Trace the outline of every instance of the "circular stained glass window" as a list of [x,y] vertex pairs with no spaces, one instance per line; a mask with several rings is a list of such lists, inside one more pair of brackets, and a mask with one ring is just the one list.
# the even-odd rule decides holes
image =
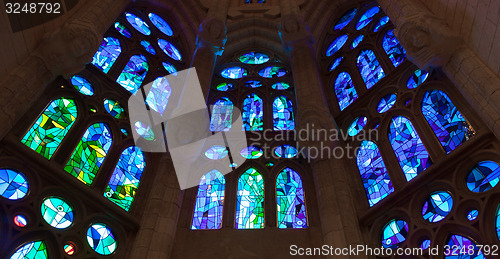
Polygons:
[[432,223],[438,222],[442,220],[449,214],[452,209],[453,205],[453,201],[452,196],[448,193],[444,191],[439,191],[431,194],[425,201],[422,210],[422,215],[425,220]]
[[88,96],[92,96],[94,94],[94,90],[91,84],[88,80],[81,76],[77,75],[76,75],[71,78],[71,82],[74,87],[81,93]]
[[64,252],[69,255],[71,255],[75,254],[76,250],[76,245],[71,242],[69,242],[65,244],[63,248],[64,248]]
[[133,26],[136,30],[145,35],[150,35],[151,33],[151,31],[148,25],[141,19],[135,15],[131,13],[125,13],[127,21]]
[[398,219],[393,219],[387,223],[384,227],[382,231],[382,246],[386,248],[394,249],[398,247],[402,243],[405,241],[408,236],[409,227],[406,221]]
[[179,61],[183,58],[182,57],[180,53],[176,47],[173,44],[166,40],[162,39],[158,39],[158,44],[160,48],[164,51],[164,53],[174,60]]
[[242,67],[234,66],[235,67],[230,67],[225,69],[221,71],[221,76],[225,78],[232,79],[239,79],[247,76],[248,75],[248,71]]
[[500,180],[500,168],[498,164],[492,161],[482,161],[472,168],[468,175],[466,180],[467,182],[467,186],[470,191],[478,193],[487,191],[493,188],[497,185]]
[[87,234],[87,239],[88,243],[93,250],[99,254],[104,255],[109,255],[113,253],[116,249],[117,243],[111,230],[108,226],[104,224],[98,223],[99,224],[94,224],[88,229]]
[[136,131],[140,136],[149,141],[151,141],[155,139],[155,136],[153,131],[150,126],[145,123],[139,121],[135,123],[135,127]]
[[336,69],[340,64],[343,59],[343,57],[340,57],[336,59],[330,64],[329,69],[330,72]]
[[130,32],[126,27],[126,26],[119,22],[116,22],[114,26],[115,26],[115,28],[119,33],[128,38],[132,38],[130,37],[132,36]]
[[253,146],[243,148],[240,152],[241,156],[247,159],[256,159],[262,156],[263,155],[263,151],[259,147]]
[[154,13],[150,13],[149,12],[148,17],[155,27],[156,27],[163,33],[168,36],[172,36],[173,35],[173,31],[168,23],[162,18],[158,15]]
[[377,112],[379,113],[383,113],[391,109],[396,102],[396,94],[391,93],[383,97],[382,98],[377,106]]
[[424,250],[428,249],[430,247],[431,243],[432,242],[428,239],[427,239],[423,241],[422,241],[421,245],[421,249]]
[[355,136],[366,126],[367,122],[367,118],[363,116],[361,116],[356,118],[355,118],[350,125],[348,129],[348,132],[349,136]]
[[265,63],[269,61],[269,56],[265,54],[257,52],[249,52],[244,54],[239,57],[240,62],[247,64],[261,64]]
[[296,156],[298,152],[296,148],[290,145],[281,145],[276,148],[274,152],[278,157],[287,158],[292,158]]
[[275,66],[271,66],[265,68],[258,72],[261,77],[267,78],[271,78],[282,77],[286,75],[287,74],[287,70],[281,67]]
[[407,82],[407,88],[412,89],[416,88],[427,80],[429,73],[426,71],[419,69],[417,69],[409,78]]
[[43,219],[50,225],[55,228],[60,229],[64,229],[69,227],[73,222],[74,213],[73,215],[73,209],[71,205],[61,198],[57,197],[49,197],[44,200],[41,206],[41,211]]
[[234,85],[231,83],[227,83],[223,82],[225,83],[221,83],[216,87],[218,91],[227,91],[232,90],[234,89]]
[[24,227],[28,224],[28,220],[27,219],[24,215],[19,214],[15,216],[13,220],[15,225],[19,227]]
[[336,24],[334,28],[334,30],[340,30],[346,27],[353,19],[357,13],[357,9],[355,8],[346,12],[342,17]]
[[254,88],[258,88],[262,86],[262,82],[254,80],[250,80],[252,81],[248,81],[244,83],[245,87]]
[[165,62],[162,63],[162,64],[166,71],[168,71],[170,74],[177,75],[177,69],[170,63],[165,61]]
[[109,99],[105,99],[104,103],[104,107],[107,112],[115,118],[120,119],[124,118],[125,116],[125,110],[117,101]]
[[218,160],[223,158],[227,156],[228,155],[228,151],[226,147],[218,145],[214,145],[205,151],[205,156],[210,159],[213,160]]
[[24,175],[16,170],[2,168],[0,171],[0,195],[5,198],[12,200],[16,200],[24,198],[28,192],[29,188],[29,185]]
[[357,31],[362,29],[372,21],[374,17],[380,10],[380,8],[376,6],[375,6],[366,11],[361,17],[356,26]]
[[479,213],[478,211],[479,210],[474,209],[470,210],[467,214],[467,218],[469,221],[473,221],[477,218]]
[[342,35],[338,37],[331,43],[326,52],[326,56],[331,56],[341,49],[346,42],[348,38],[348,36],[346,35]]

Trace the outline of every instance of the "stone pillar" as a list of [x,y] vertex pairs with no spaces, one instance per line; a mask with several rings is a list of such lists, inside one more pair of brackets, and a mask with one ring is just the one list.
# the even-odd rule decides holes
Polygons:
[[417,1],[407,0],[377,0],[396,27],[395,33],[403,47],[407,50],[408,58],[420,68],[428,70],[433,69],[441,69],[450,79],[492,132],[500,140],[500,105],[500,80],[464,42],[463,38],[457,34],[442,20],[434,15]]
[[108,28],[129,2],[129,0],[91,0],[88,4],[86,9],[76,14],[61,28],[46,35],[35,51],[28,56],[20,66],[11,70],[12,72],[0,78],[0,101],[2,105],[0,111],[0,120],[2,124],[0,128],[0,141],[7,133],[45,89],[50,82],[60,75],[67,76],[81,71],[87,63],[91,61],[102,40],[102,36]]
[[[311,166],[316,188],[323,234],[324,244],[342,248],[351,245],[364,244],[356,214],[353,197],[349,194],[348,177],[345,167],[345,160],[329,157],[330,152],[322,153],[323,149],[332,151],[334,147],[339,146],[338,142],[328,141],[328,136],[322,135],[322,140],[303,139],[298,133],[299,145],[309,150],[306,155],[311,161]],[[328,109],[319,72],[312,45],[313,39],[308,27],[302,17],[296,13],[297,8],[286,6],[292,2],[285,0],[282,3],[282,19],[280,33],[285,49],[290,53],[293,76],[297,100],[297,107],[296,130],[305,129],[318,131],[320,129],[327,132],[331,132],[338,129],[336,124]],[[314,150],[319,151],[319,154],[312,154]],[[359,256],[355,258],[365,258]]]

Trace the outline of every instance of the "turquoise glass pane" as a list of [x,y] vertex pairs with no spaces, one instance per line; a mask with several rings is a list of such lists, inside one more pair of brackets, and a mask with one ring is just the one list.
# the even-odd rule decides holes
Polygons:
[[353,120],[348,128],[348,135],[351,136],[355,136],[360,132],[361,132],[364,127],[366,126],[367,122],[367,118],[364,116],[359,116]]
[[265,63],[269,61],[269,56],[265,54],[257,52],[249,52],[244,54],[239,57],[239,61],[246,64],[261,64]]
[[235,66],[236,67],[230,67],[225,69],[221,71],[221,76],[225,78],[232,79],[239,79],[247,76],[248,75],[248,71],[245,69],[244,68]]
[[178,61],[182,60],[182,56],[179,51],[173,44],[168,41],[163,39],[159,39],[158,42],[159,47],[163,50],[165,54],[174,60]]
[[11,169],[1,168],[0,171],[0,196],[10,200],[16,200],[24,198],[27,194],[29,190],[29,185],[27,180],[25,176],[20,172]]
[[394,30],[388,30],[384,37],[382,44],[385,51],[389,57],[395,67],[399,66],[406,58],[406,50],[402,47],[394,34]]
[[114,253],[117,247],[117,243],[110,227],[104,224],[99,223],[91,225],[87,231],[87,241],[91,248],[97,253],[101,255],[109,255]]
[[222,226],[222,221],[225,191],[225,178],[219,171],[214,169],[201,177],[198,190],[191,229],[220,229]]
[[151,31],[147,23],[142,20],[142,19],[131,13],[125,13],[126,18],[127,20],[136,30],[145,35],[150,35],[151,33]]
[[278,228],[307,228],[307,216],[306,211],[305,196],[302,181],[300,175],[292,169],[287,167],[280,172],[277,177],[276,182],[277,213],[277,224]]
[[155,49],[154,48],[151,44],[151,43],[145,40],[141,40],[141,44],[147,52],[148,52],[153,55],[157,54],[156,53]]
[[172,90],[168,80],[164,77],[159,77],[154,80],[150,90],[146,98],[146,102],[149,107],[153,110],[157,112],[162,116],[166,109]]
[[98,50],[95,54],[93,58],[92,64],[101,70],[105,73],[109,71],[121,53],[122,49],[121,50],[121,45],[118,39],[110,37],[105,37],[101,43]]
[[470,239],[460,235],[451,235],[447,240],[446,244],[450,249],[444,252],[444,259],[483,259],[485,258],[480,248]]
[[273,103],[273,124],[274,130],[293,130],[295,127],[294,115],[293,108],[293,104],[291,100],[285,96],[278,96]]
[[263,154],[263,150],[258,147],[254,146],[248,146],[250,147],[246,147],[241,150],[240,153],[243,158],[250,159],[256,159],[262,156]]
[[366,11],[361,17],[358,22],[356,26],[356,29],[359,30],[363,29],[366,26],[373,21],[374,16],[379,13],[380,9],[379,7],[375,6]]
[[348,106],[358,98],[358,95],[356,90],[354,86],[350,75],[346,72],[341,72],[338,76],[335,82],[334,86],[335,92],[337,99],[341,111],[348,107]]
[[14,254],[9,258],[12,259],[46,259],[50,258],[48,256],[47,247],[44,241],[32,241],[34,242],[29,242],[23,245],[18,249],[14,252]]
[[271,78],[282,77],[286,75],[287,74],[287,70],[281,67],[275,66],[269,66],[271,67],[267,67],[259,71],[259,75],[262,77],[267,78]]
[[119,22],[116,22],[115,25],[114,24],[116,30],[122,35],[128,38],[131,38],[131,33],[127,28],[126,26]]
[[252,93],[246,97],[243,102],[243,111],[242,115],[243,125],[243,130],[250,131],[263,131],[263,101],[256,93]]
[[94,90],[91,84],[88,80],[81,76],[77,75],[75,75],[70,80],[73,86],[81,93],[88,96],[92,96],[94,94]]
[[222,97],[213,104],[212,114],[210,128],[211,131],[228,131],[231,129],[232,121],[233,105],[232,101],[225,97]]
[[332,62],[329,67],[329,70],[330,72],[336,69],[340,64],[343,59],[343,57],[339,57],[333,61]]
[[329,46],[326,52],[326,56],[331,56],[343,47],[346,42],[348,38],[348,36],[344,34],[336,38]]
[[360,73],[366,85],[367,89],[369,89],[385,76],[384,71],[376,57],[374,52],[370,50],[363,50],[358,57],[357,62],[357,66]]
[[206,157],[212,160],[218,160],[222,159],[228,155],[228,150],[225,146],[215,145],[205,151],[205,153],[204,153]]
[[236,215],[236,229],[255,229],[264,228],[264,180],[261,174],[255,168],[249,168],[240,176],[238,181]]
[[384,227],[382,231],[382,246],[386,248],[395,249],[407,239],[408,235],[409,227],[406,221],[393,219],[387,223]]
[[384,18],[383,16],[375,26],[374,28],[374,32],[377,32],[388,23],[390,19],[389,18],[388,16],[384,16]]
[[139,133],[137,134],[146,140],[151,141],[152,141],[155,139],[155,135],[152,129],[148,124],[139,121],[134,124],[136,132]]
[[289,83],[283,82],[276,82],[278,83],[274,83],[271,87],[273,88],[271,89],[278,90],[286,90],[290,88],[291,87]]
[[391,93],[383,97],[382,98],[378,104],[377,107],[377,112],[379,113],[383,113],[391,109],[396,102],[397,97],[396,94]]
[[495,162],[491,161],[481,161],[471,169],[466,179],[467,184],[467,188],[471,191],[477,193],[485,192],[495,187],[499,183],[500,179],[500,169],[499,165]]
[[346,12],[342,17],[336,24],[334,27],[334,30],[340,30],[346,27],[353,19],[357,13],[357,9],[355,8]]
[[173,36],[173,31],[170,25],[162,18],[158,15],[154,13],[149,13],[148,16],[150,20],[153,24],[156,27],[163,33],[168,36]]
[[427,197],[422,208],[422,215],[425,220],[432,223],[438,222],[443,220],[450,212],[453,206],[453,201],[452,197],[449,193],[442,191],[432,193],[429,197]]
[[219,83],[221,84],[217,85],[216,89],[219,91],[227,91],[234,90],[235,88],[233,84],[231,83],[227,83],[223,82],[225,83]]
[[67,228],[72,225],[74,219],[74,215],[73,208],[68,202],[61,198],[57,197],[50,197],[43,200],[41,207],[41,214],[46,223],[53,227],[57,229],[63,229]]
[[118,83],[125,89],[133,94],[137,92],[141,85],[149,69],[149,65],[145,56],[141,55],[133,55],[127,64],[116,81]]
[[112,116],[117,119],[121,119],[125,117],[125,110],[117,101],[109,99],[105,99],[104,102],[104,107],[107,112]]
[[407,83],[407,87],[410,89],[412,89],[416,88],[427,80],[429,74],[428,72],[423,70],[417,69],[408,79]]
[[282,146],[278,146],[274,151],[274,152],[277,157],[286,158],[292,158],[298,155],[298,150],[294,147],[290,145],[280,145]]

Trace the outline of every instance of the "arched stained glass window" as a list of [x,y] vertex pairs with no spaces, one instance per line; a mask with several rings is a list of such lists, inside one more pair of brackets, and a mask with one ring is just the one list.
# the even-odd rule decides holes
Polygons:
[[146,102],[151,109],[157,112],[162,116],[166,109],[172,90],[168,80],[164,77],[159,77],[154,80],[150,90],[146,98]]
[[52,157],[66,135],[73,125],[78,115],[77,105],[74,100],[62,97],[51,102],[45,110],[36,121],[32,127],[28,131],[21,141],[24,144],[48,159]]
[[141,55],[133,55],[127,64],[116,81],[118,83],[125,89],[133,94],[137,92],[141,85],[149,69],[149,65],[145,56]]
[[495,227],[497,235],[498,240],[500,240],[500,204],[497,208],[496,212]]
[[23,245],[13,253],[10,259],[46,259],[50,258],[48,256],[47,247],[44,241],[32,241],[34,242],[29,242]]
[[293,105],[292,101],[285,96],[278,96],[273,103],[273,120],[274,130],[293,130],[295,127],[294,115],[293,110]]
[[353,84],[351,76],[346,72],[343,72],[338,75],[334,87],[338,102],[341,110],[343,110],[346,108],[359,97],[356,90]]
[[225,97],[218,99],[213,106],[212,113],[210,128],[211,131],[230,131],[232,123],[233,103],[232,101]]
[[422,141],[410,120],[402,116],[396,116],[391,121],[388,137],[394,151],[407,180],[410,181],[420,173],[429,167],[432,163],[431,159]]
[[236,229],[255,229],[264,228],[264,181],[262,175],[254,168],[249,168],[241,175],[238,181],[237,199],[236,220]]
[[252,93],[246,97],[243,103],[243,112],[242,116],[243,122],[243,130],[250,131],[263,131],[263,101],[256,93]]
[[359,55],[357,61],[357,66],[366,85],[367,89],[369,89],[385,76],[384,71],[376,57],[375,53],[371,50],[363,50]]
[[394,30],[388,30],[384,37],[382,43],[385,51],[389,57],[394,66],[395,67],[399,66],[406,58],[406,51],[400,44],[398,40],[394,34]]
[[122,49],[121,50],[121,45],[118,39],[111,37],[106,37],[102,42],[98,50],[95,54],[93,58],[92,64],[94,65],[105,73],[107,73],[113,65],[121,53]]
[[87,185],[91,185],[112,144],[112,139],[111,132],[107,124],[103,123],[95,123],[87,129],[64,169],[69,173]]
[[145,167],[145,161],[143,152],[139,147],[131,146],[123,151],[117,164],[110,179],[107,187],[105,191],[104,196],[119,206],[128,211],[133,201],[140,182],[141,177]]
[[220,229],[222,226],[222,221],[225,191],[225,178],[218,170],[214,169],[201,177],[198,189],[191,228],[192,229]]
[[[444,251],[444,258],[447,259],[466,258],[483,259],[485,258],[481,251],[481,249],[470,239],[460,235],[451,235],[448,239],[446,245],[451,248],[453,247],[453,249],[449,249],[446,251]],[[464,253],[460,253],[460,251],[467,251],[466,257]]]
[[430,90],[425,93],[422,102],[422,112],[427,121],[446,152],[449,153],[474,135],[474,131],[471,126],[462,115],[447,95],[443,91],[437,90]]
[[285,168],[278,175],[276,181],[277,209],[277,220],[278,228],[307,228],[307,217],[304,191],[301,178],[299,174],[291,168]]
[[357,164],[363,183],[370,207],[375,205],[390,194],[394,192],[394,188],[391,181],[385,165],[378,147],[374,142],[365,140],[361,144],[357,152],[357,159],[356,157]]

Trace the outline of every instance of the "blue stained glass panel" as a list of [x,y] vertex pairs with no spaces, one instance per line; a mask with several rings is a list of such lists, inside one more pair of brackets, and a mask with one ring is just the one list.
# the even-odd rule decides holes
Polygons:
[[353,19],[357,13],[358,10],[355,8],[346,12],[342,17],[336,24],[334,27],[334,30],[338,31],[346,27]]
[[27,180],[25,176],[21,173],[17,171],[11,169],[1,168],[0,171],[0,196],[10,200],[16,200],[21,199],[25,197],[29,190],[29,185]]
[[162,63],[162,64],[166,71],[170,73],[171,74],[176,76],[177,74],[177,69],[170,63],[165,61],[163,62]]
[[444,252],[444,259],[483,259],[485,258],[479,247],[470,239],[460,235],[451,235],[448,239],[446,245],[451,248],[454,248]]
[[375,205],[390,194],[394,192],[394,188],[391,181],[385,165],[378,147],[374,142],[365,140],[361,144],[357,152],[357,156],[356,158],[357,164],[370,207]]
[[250,80],[252,81],[248,81],[244,83],[245,87],[253,88],[257,88],[262,87],[262,82],[254,80]]
[[304,191],[302,181],[300,175],[292,169],[287,167],[280,172],[277,177],[276,182],[277,213],[277,224],[278,228],[307,228],[307,218]]
[[427,239],[423,241],[422,241],[421,245],[421,249],[424,250],[428,249],[430,247],[431,243],[432,242],[428,239]]
[[374,32],[377,32],[389,22],[389,20],[390,20],[388,16],[383,16],[375,26],[374,28]]
[[94,90],[91,84],[88,80],[81,76],[77,75],[76,75],[72,77],[71,78],[71,82],[74,87],[81,93],[88,96],[92,96],[94,94]]
[[326,56],[331,56],[343,47],[346,42],[348,38],[348,36],[344,34],[338,37],[331,43],[326,52]]
[[367,89],[369,89],[385,76],[384,71],[376,57],[374,52],[370,50],[363,50],[360,54],[357,59],[357,66],[360,73],[366,85]]
[[377,112],[379,113],[383,113],[391,109],[396,102],[397,97],[396,94],[391,93],[383,97],[382,98],[377,106]]
[[393,249],[397,248],[401,244],[405,241],[408,236],[409,227],[406,221],[393,219],[387,223],[384,227],[382,231],[382,246],[386,248]]
[[443,191],[439,191],[433,193],[427,197],[423,205],[422,210],[422,215],[424,219],[429,222],[433,223],[441,221],[449,214],[452,209],[453,205],[453,201],[452,196],[448,193]]
[[356,27],[357,30],[361,30],[362,29],[371,22],[372,22],[374,17],[378,12],[379,14],[380,8],[377,6],[376,6],[369,9],[362,15],[357,24]]
[[114,253],[117,247],[117,243],[110,227],[106,225],[101,223],[97,223],[90,226],[87,231],[87,241],[91,248],[96,252],[101,255],[109,255]]
[[154,48],[151,44],[151,43],[145,40],[141,40],[141,44],[147,52],[148,52],[153,55],[157,54],[156,53],[155,49]]
[[138,31],[146,36],[151,34],[151,31],[149,27],[146,22],[145,23],[142,19],[131,13],[125,13],[126,18],[129,23]]
[[95,54],[93,58],[92,64],[101,70],[105,73],[107,73],[113,65],[121,53],[122,49],[121,50],[121,45],[118,39],[110,37],[105,37],[101,43],[98,50]]
[[428,72],[423,70],[417,69],[408,79],[407,83],[407,87],[410,89],[412,89],[416,88],[427,80],[429,74]]
[[366,126],[367,122],[367,118],[364,116],[359,116],[353,120],[348,128],[348,135],[351,136],[355,136]]
[[467,218],[469,221],[473,221],[478,217],[479,211],[475,209],[471,210],[467,213]]
[[282,158],[292,158],[298,155],[298,150],[294,147],[290,145],[280,145],[282,146],[278,146],[274,151],[275,155]]
[[399,161],[402,170],[408,182],[411,180],[430,166],[432,163],[431,159],[419,136],[410,120],[402,116],[397,116],[392,119],[390,124],[388,137],[392,147]]
[[236,225],[236,229],[255,229],[264,228],[264,180],[261,174],[254,168],[248,168],[239,178],[238,183],[237,196]]
[[364,37],[364,35],[361,35],[359,36],[353,40],[353,41],[350,48],[353,49],[354,49],[363,41]]
[[274,130],[293,130],[295,127],[294,115],[293,110],[293,104],[291,100],[285,96],[278,96],[273,103],[273,124]]
[[204,153],[206,157],[212,160],[219,160],[227,156],[228,154],[228,150],[225,146],[215,145],[213,146],[212,146],[208,149]]
[[151,109],[157,112],[162,116],[166,109],[172,90],[168,80],[164,77],[159,77],[154,80],[151,88],[146,98],[146,102]]
[[165,54],[174,60],[179,61],[182,59],[182,56],[179,51],[173,44],[166,40],[162,39],[158,39],[158,43],[159,47],[163,50]]
[[154,13],[150,13],[149,12],[148,17],[155,27],[156,27],[163,33],[168,36],[173,36],[173,31],[169,24],[162,18],[158,15]]
[[47,247],[44,241],[32,241],[34,242],[29,242],[23,245],[13,253],[10,259],[49,259],[48,254]]
[[496,215],[495,226],[498,240],[500,240],[500,204],[497,208]]
[[212,111],[212,115],[211,119],[210,128],[211,131],[228,131],[231,129],[232,121],[233,106],[233,102],[226,97],[222,97],[214,103]]
[[471,126],[462,115],[450,99],[443,91],[437,90],[426,91],[422,101],[422,112],[424,116],[434,132],[436,136],[446,152],[449,153],[462,144],[475,134],[475,133]]
[[252,93],[246,97],[243,103],[243,111],[242,115],[243,125],[242,124],[243,130],[250,131],[263,131],[263,101],[256,93]]
[[131,38],[131,33],[127,28],[126,26],[119,22],[116,22],[114,26],[115,26],[115,28],[119,33],[127,38]]
[[278,90],[285,90],[290,88],[291,87],[289,83],[283,82],[276,82],[278,83],[274,83],[271,87],[273,88],[271,89]]
[[233,66],[235,67],[230,67],[225,69],[221,71],[221,76],[225,78],[232,79],[239,79],[247,76],[248,75],[248,71],[245,69],[241,67]]
[[332,62],[329,67],[329,70],[330,72],[336,69],[340,64],[343,59],[343,57],[339,57],[333,61]]
[[263,154],[263,150],[258,147],[254,146],[244,147],[240,152],[240,155],[245,158],[248,159],[256,159],[262,156]]
[[267,78],[271,78],[282,77],[286,75],[287,74],[287,70],[281,67],[275,66],[269,66],[259,71],[259,75],[262,77]]
[[222,226],[222,221],[224,201],[225,191],[225,178],[220,172],[214,169],[201,177],[198,190],[191,229],[220,229]]
[[149,69],[149,65],[145,56],[141,55],[133,55],[121,73],[116,81],[118,83],[125,89],[133,94],[137,92],[141,85]]
[[337,100],[341,111],[348,107],[348,106],[358,98],[358,95],[356,90],[354,86],[350,75],[346,72],[341,72],[336,79],[334,87],[336,96],[337,96]]
[[500,179],[500,168],[498,164],[492,161],[481,161],[471,169],[468,175],[466,180],[467,182],[467,186],[470,191],[478,193],[487,191],[495,187],[499,183]]
[[145,140],[152,141],[155,139],[155,135],[153,130],[150,125],[147,124],[139,121],[138,121],[134,124],[135,128],[135,129],[138,135],[145,139]]
[[227,91],[234,90],[235,88],[233,84],[232,83],[228,83],[224,82],[217,85],[216,89],[219,91]]
[[406,50],[402,47],[394,34],[394,30],[388,30],[384,37],[382,44],[385,51],[389,57],[395,67],[399,66],[406,58]]
[[247,64],[262,64],[268,62],[270,58],[269,57],[268,55],[262,53],[256,52],[249,52],[244,54],[239,57],[240,62]]

